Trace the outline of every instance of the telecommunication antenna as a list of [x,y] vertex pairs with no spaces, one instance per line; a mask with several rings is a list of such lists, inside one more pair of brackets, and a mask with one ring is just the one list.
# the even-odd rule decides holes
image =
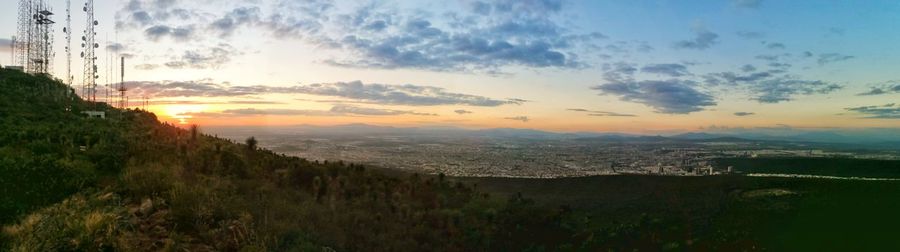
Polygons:
[[17,64],[22,67],[27,72],[31,46],[30,46],[32,35],[33,22],[32,15],[32,9],[33,5],[31,0],[20,0],[19,3],[17,26],[17,41],[15,50],[17,57],[14,64]]
[[50,18],[54,15],[50,10],[49,6],[42,0],[19,0],[19,14],[17,26],[17,41],[15,44],[19,63],[27,73],[40,74],[48,74],[50,70],[52,58],[54,57],[52,44],[53,40],[53,31],[52,26],[55,22]]
[[83,88],[82,95],[84,99],[92,102],[96,102],[96,81],[99,77],[97,71],[96,58],[96,49],[100,47],[95,38],[96,34],[95,28],[99,23],[94,16],[94,0],[87,0],[82,10],[87,13],[86,14],[87,25],[82,36],[82,48],[81,57],[84,63]]
[[72,87],[73,77],[71,73],[71,67],[72,59],[71,50],[71,36],[72,32],[71,25],[71,0],[66,0],[66,27],[63,28],[63,32],[65,33],[66,44],[65,49],[66,53],[67,67],[65,80],[67,84],[70,88]]
[[125,66],[125,57],[121,57],[120,74],[120,81],[117,90],[120,92],[119,97],[120,97],[119,104],[120,108],[124,108],[123,109],[127,107],[127,101],[123,99],[126,97],[127,88],[125,85],[124,79],[125,71],[124,72]]

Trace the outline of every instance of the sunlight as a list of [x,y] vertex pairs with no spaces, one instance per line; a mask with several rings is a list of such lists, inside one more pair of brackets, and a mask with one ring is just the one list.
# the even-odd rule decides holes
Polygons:
[[178,124],[182,125],[189,124],[190,119],[194,118],[193,114],[197,113],[201,113],[207,110],[207,105],[192,105],[178,104],[176,105],[168,105],[163,108],[163,112],[171,118],[177,120]]

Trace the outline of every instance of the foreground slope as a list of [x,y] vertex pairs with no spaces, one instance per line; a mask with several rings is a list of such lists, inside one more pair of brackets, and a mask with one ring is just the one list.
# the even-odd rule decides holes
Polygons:
[[[102,104],[85,102],[71,95],[71,90],[57,81],[8,70],[0,71],[0,163],[0,221],[5,225],[0,240],[4,250],[26,251],[81,250],[181,250],[202,251],[267,250],[271,251],[332,249],[343,251],[451,251],[539,249],[547,250],[618,246],[590,232],[583,221],[574,219],[572,213],[554,208],[540,208],[521,196],[492,197],[460,183],[451,183],[442,176],[385,175],[354,164],[313,162],[257,149],[253,140],[241,144],[203,134],[196,128],[184,129],[160,123],[152,113],[135,110],[118,110]],[[84,118],[80,112],[89,110],[106,111],[107,119]]]

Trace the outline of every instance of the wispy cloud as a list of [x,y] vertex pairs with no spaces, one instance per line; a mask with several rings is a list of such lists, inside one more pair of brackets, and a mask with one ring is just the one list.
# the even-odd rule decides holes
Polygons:
[[503,118],[507,120],[519,121],[525,123],[526,123],[530,121],[529,117],[525,116],[517,116],[513,117],[509,117]]
[[737,116],[742,117],[755,115],[757,113],[751,112],[735,112],[734,115]]
[[877,106],[867,106],[847,108],[845,110],[858,113],[863,115],[867,118],[872,119],[900,119],[900,107],[895,103],[888,104]]
[[528,101],[521,99],[512,99],[500,100],[481,96],[449,92],[442,88],[408,84],[404,85],[366,84],[359,81],[300,85],[287,87],[265,86],[235,86],[217,83],[207,80],[194,81],[131,82],[127,85],[133,87],[131,91],[144,96],[157,98],[170,97],[228,97],[267,94],[304,94],[320,96],[336,97],[369,103],[391,105],[428,106],[443,105],[462,105],[486,107],[493,107],[505,105],[519,105]]
[[453,111],[457,114],[463,115],[467,114],[471,114],[474,113],[474,112],[466,110],[460,109],[458,110]]
[[607,117],[636,117],[636,115],[613,112],[604,111],[592,110],[576,108],[574,109],[566,109],[569,111],[579,112],[583,112],[587,114],[588,116]]
[[900,93],[900,81],[889,81],[884,83],[876,84],[872,85],[869,91],[863,93],[857,94],[860,96],[865,96],[882,95],[887,94]]
[[709,48],[718,43],[718,39],[719,35],[713,32],[712,32],[701,26],[699,26],[694,28],[694,38],[689,40],[685,40],[679,41],[674,44],[675,48],[683,49],[687,49],[704,50]]

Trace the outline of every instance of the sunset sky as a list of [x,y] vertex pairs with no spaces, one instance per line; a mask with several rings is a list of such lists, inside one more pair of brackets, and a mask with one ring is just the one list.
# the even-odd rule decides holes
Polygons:
[[[207,126],[242,125],[330,125],[354,123],[399,126],[455,126],[471,128],[513,127],[560,131],[607,131],[628,132],[689,131],[707,127],[900,128],[900,1],[778,1],[768,0],[668,1],[463,0],[437,1],[213,0],[96,1],[99,28],[101,70],[107,67],[106,55],[126,56],[126,76],[132,101],[147,95],[152,103],[150,109],[166,121]],[[6,0],[0,10],[0,64],[9,65],[9,37],[16,33],[16,1]],[[64,36],[65,0],[50,0],[57,15],[55,76],[65,76]],[[80,32],[84,26],[83,1],[73,1],[73,29]],[[81,59],[77,58],[80,34],[73,35],[75,87],[80,87]],[[105,69],[99,83],[107,83]]]

